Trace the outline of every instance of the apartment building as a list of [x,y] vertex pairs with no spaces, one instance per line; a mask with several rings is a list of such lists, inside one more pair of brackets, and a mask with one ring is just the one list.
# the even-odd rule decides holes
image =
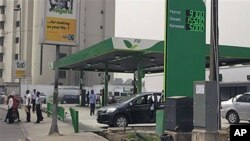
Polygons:
[[[42,44],[41,39],[41,33],[44,22],[44,0],[0,0],[0,90],[9,87],[18,87],[19,79],[15,78],[13,65],[14,61],[20,59],[26,61],[26,77],[21,80],[21,84],[39,84],[46,85],[54,83],[54,71],[49,68],[49,63],[55,60],[56,50],[55,45]],[[60,50],[60,58],[92,46],[105,39],[112,37],[125,37],[151,39],[164,40],[164,11],[165,5],[163,0],[152,1],[152,0],[98,0],[74,0],[79,7],[78,11],[80,16],[77,18],[78,26],[78,40],[77,38],[78,45],[74,47],[61,45]],[[69,70],[63,70],[59,72],[59,83],[66,85],[79,85],[79,79],[80,75],[79,71]],[[103,76],[103,72],[84,72],[84,77],[83,84],[86,86],[92,86],[101,83]],[[113,74],[111,74],[111,80],[113,80]]]

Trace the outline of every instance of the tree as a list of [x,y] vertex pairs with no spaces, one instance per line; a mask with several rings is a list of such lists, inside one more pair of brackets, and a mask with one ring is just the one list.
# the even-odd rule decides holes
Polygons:
[[52,122],[49,134],[50,135],[60,134],[59,131],[57,123],[57,116],[58,102],[58,87],[56,92],[56,90],[54,90],[53,96],[53,100],[52,115]]

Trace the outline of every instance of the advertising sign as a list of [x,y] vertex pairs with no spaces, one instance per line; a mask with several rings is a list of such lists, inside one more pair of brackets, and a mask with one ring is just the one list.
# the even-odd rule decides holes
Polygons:
[[[193,97],[193,81],[201,81],[205,80],[205,50],[206,46],[205,42],[206,24],[206,9],[205,4],[203,0],[191,0],[187,1],[179,0],[167,0],[167,7],[166,35],[165,42],[166,40],[165,50],[165,91],[166,97],[175,96],[186,96]],[[198,92],[202,92],[202,87],[197,87]]]
[[76,45],[77,43],[77,19],[78,15],[77,0],[46,0],[45,5],[45,17],[44,22],[45,20],[44,35],[44,41],[42,42],[49,44],[72,45]]
[[125,38],[119,38],[115,37],[117,38],[112,38],[113,44],[115,49],[132,50],[143,50],[151,48],[153,46],[159,42],[161,41],[151,40],[141,39]]
[[22,78],[26,77],[26,62],[23,60],[18,60],[16,61],[15,62],[15,78]]

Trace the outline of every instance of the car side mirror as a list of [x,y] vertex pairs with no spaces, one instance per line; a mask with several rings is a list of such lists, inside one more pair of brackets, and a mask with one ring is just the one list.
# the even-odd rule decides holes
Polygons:
[[132,106],[133,104],[131,101],[129,105]]

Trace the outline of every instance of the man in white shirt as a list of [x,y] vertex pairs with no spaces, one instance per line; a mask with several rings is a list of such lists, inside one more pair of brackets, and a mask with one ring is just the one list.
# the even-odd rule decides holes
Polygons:
[[37,121],[34,123],[41,123],[39,122],[43,120],[43,118],[41,109],[42,105],[42,101],[40,97],[40,93],[38,90],[37,94],[36,103],[36,109]]
[[5,120],[6,123],[8,118],[8,123],[10,124],[14,123],[14,119],[12,118],[13,110],[13,97],[14,96],[10,95],[8,97],[8,109],[7,114]]
[[30,111],[31,107],[31,95],[29,90],[26,90],[26,104],[25,105],[27,110],[26,111],[27,116],[26,119],[27,122],[30,122],[31,115]]
[[37,96],[36,95],[36,89],[34,89],[32,95],[31,93],[32,101],[32,110],[34,114],[35,110],[36,102],[35,104]]

